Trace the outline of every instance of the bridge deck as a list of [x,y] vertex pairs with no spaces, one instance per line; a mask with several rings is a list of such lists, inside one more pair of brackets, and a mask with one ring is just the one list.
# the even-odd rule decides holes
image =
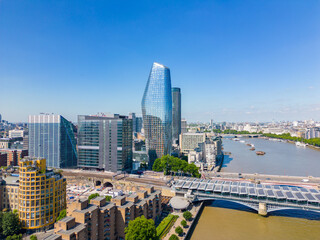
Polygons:
[[185,193],[190,192],[198,198],[198,200],[203,200],[212,198],[229,199],[236,201],[245,201],[254,203],[263,202],[270,204],[278,205],[283,207],[288,206],[299,208],[308,208],[318,210],[320,210],[320,191],[316,189],[309,189],[297,186],[279,185],[272,185],[256,184],[249,182],[242,182],[240,183],[235,181],[209,180],[202,180],[194,178],[185,178],[175,182],[172,187],[178,192]]

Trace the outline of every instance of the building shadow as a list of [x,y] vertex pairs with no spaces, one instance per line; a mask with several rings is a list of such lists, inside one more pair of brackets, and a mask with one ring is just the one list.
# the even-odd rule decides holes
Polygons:
[[227,167],[229,163],[234,159],[228,155],[224,155],[224,158],[222,168]]

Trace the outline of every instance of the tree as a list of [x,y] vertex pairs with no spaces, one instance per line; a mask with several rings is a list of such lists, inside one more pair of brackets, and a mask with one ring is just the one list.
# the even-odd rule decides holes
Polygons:
[[36,235],[31,235],[30,238],[30,240],[38,240]]
[[64,209],[60,211],[59,215],[56,220],[57,221],[58,221],[66,217],[66,209]]
[[9,236],[5,239],[8,240],[22,240],[22,234],[16,234],[18,235],[15,234],[11,236]]
[[143,216],[139,217],[138,217],[134,220],[130,221],[128,227],[125,228],[125,239],[128,240],[157,240],[156,230],[154,222],[152,219],[147,219]]
[[173,234],[172,234],[169,239],[170,240],[179,240],[179,237],[177,235]]
[[184,228],[188,225],[187,224],[186,220],[182,220],[181,223],[181,224]]
[[90,204],[90,200],[99,196],[99,194],[98,193],[95,193],[91,194],[88,198]]
[[185,211],[183,214],[183,216],[187,221],[191,219],[192,218],[192,214],[188,211]]
[[11,236],[15,234],[19,234],[21,228],[18,214],[15,214],[11,212],[7,212],[3,214],[2,223],[3,235],[6,236]]
[[110,202],[112,198],[112,196],[106,195],[105,197],[107,202]]
[[179,235],[181,235],[183,233],[183,229],[179,226],[175,229],[175,232]]

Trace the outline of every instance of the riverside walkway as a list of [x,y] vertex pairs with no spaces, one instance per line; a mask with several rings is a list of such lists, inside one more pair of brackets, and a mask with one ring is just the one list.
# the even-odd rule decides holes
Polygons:
[[258,211],[259,214],[263,215],[267,215],[269,212],[286,209],[293,209],[310,210],[320,212],[320,191],[313,188],[308,189],[308,188],[292,185],[270,184],[257,184],[249,182],[242,182],[230,180],[226,181],[220,180],[208,180],[193,178],[182,178],[184,179],[177,180],[173,183],[172,188],[176,193],[178,195],[183,195],[195,202],[202,201],[219,199],[238,203],[246,206]]

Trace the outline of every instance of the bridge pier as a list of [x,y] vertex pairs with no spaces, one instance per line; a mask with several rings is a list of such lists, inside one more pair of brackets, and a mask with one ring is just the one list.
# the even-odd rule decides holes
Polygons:
[[267,204],[262,202],[259,202],[259,205],[258,214],[262,216],[267,216]]

